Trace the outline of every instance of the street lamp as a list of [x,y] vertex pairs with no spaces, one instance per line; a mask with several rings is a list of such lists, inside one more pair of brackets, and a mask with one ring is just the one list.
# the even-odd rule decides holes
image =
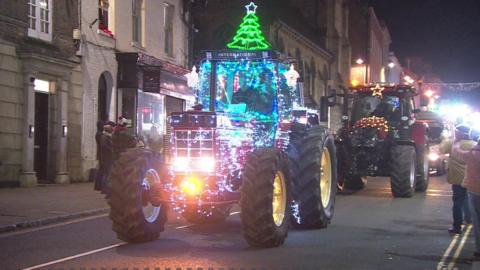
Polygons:
[[390,68],[394,68],[395,67],[395,63],[393,62],[389,62],[388,67]]
[[364,60],[362,58],[358,58],[356,61],[356,63],[360,65],[364,63]]
[[429,90],[425,91],[424,95],[428,97],[429,98],[430,98],[434,95],[434,91],[431,90],[431,89],[427,89]]

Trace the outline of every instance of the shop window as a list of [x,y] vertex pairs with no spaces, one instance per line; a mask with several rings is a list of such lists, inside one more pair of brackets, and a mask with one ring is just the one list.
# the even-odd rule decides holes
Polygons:
[[164,11],[164,38],[165,42],[164,47],[165,54],[169,56],[173,56],[173,41],[174,35],[173,28],[174,10],[174,6],[170,4],[166,3],[165,2]]
[[155,150],[159,150],[162,148],[163,140],[163,136],[165,129],[166,117],[165,112],[163,95],[148,93],[139,90],[138,93],[137,121],[137,133],[142,141],[150,148]]
[[134,45],[139,46],[143,46],[142,41],[142,28],[143,30],[142,21],[143,21],[142,14],[143,0],[133,0],[132,5],[132,40]]
[[28,36],[41,39],[48,41],[52,41],[52,0],[29,0],[28,5],[28,19],[29,25],[28,32]]
[[99,0],[99,5],[98,9],[99,15],[98,14],[99,24],[99,31],[101,31],[106,34],[112,37],[113,37],[113,33],[112,32],[109,28],[109,1],[107,0]]

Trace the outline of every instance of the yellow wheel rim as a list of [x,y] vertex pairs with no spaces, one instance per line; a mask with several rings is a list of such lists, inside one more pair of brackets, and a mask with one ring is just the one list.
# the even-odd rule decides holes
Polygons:
[[274,222],[276,226],[281,226],[283,222],[285,216],[286,204],[286,190],[285,179],[284,174],[280,171],[278,171],[275,176],[273,188],[272,209],[272,214]]
[[330,200],[331,192],[332,179],[331,162],[330,154],[328,148],[324,147],[321,160],[320,170],[321,174],[320,181],[320,185],[321,199],[322,205],[325,209],[328,205]]

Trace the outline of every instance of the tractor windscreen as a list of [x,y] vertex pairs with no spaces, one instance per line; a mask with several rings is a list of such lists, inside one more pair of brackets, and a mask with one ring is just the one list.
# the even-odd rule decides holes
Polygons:
[[241,61],[239,62],[221,62],[217,63],[216,78],[216,88],[215,111],[224,112],[245,117],[259,121],[275,121],[277,108],[276,103],[276,93],[277,85],[275,73],[275,64],[268,61],[263,61],[253,62]]
[[352,114],[351,118],[354,123],[359,120],[365,117],[375,116],[379,117],[383,117],[388,120],[393,120],[399,115],[401,111],[400,104],[400,99],[396,96],[384,95],[381,97],[361,94],[357,94],[354,100]]

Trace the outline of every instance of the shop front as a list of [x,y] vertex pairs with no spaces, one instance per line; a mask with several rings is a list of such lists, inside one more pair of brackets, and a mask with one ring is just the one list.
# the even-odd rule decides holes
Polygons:
[[194,96],[188,87],[185,75],[188,70],[159,59],[144,54],[136,53],[117,53],[118,69],[117,92],[117,118],[121,117],[125,119],[128,129],[132,134],[136,134],[140,140],[151,145],[161,145],[164,138],[167,133],[167,118],[170,113],[184,110],[192,105],[194,101]]

